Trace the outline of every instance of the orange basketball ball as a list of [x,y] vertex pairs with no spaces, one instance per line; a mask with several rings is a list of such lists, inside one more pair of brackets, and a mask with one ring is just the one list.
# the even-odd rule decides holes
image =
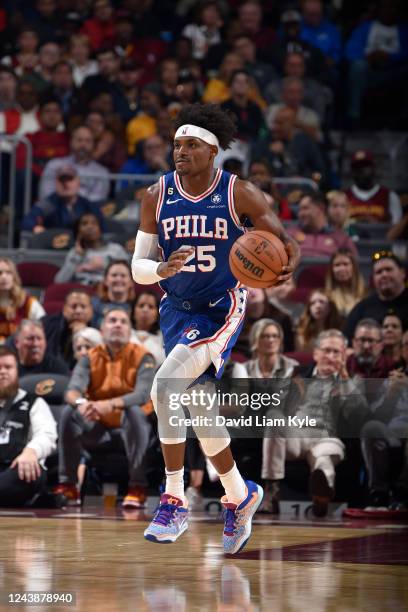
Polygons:
[[273,286],[276,282],[282,268],[288,264],[288,256],[283,243],[278,237],[269,232],[258,230],[254,230],[246,233],[236,240],[230,251],[229,258],[229,262],[230,268],[234,276],[244,285],[255,288],[265,288]]

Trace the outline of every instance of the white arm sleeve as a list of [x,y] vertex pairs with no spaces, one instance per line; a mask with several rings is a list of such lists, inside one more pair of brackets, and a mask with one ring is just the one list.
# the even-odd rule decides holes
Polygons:
[[399,197],[397,193],[393,191],[390,191],[389,198],[389,206],[392,224],[396,224],[401,220],[402,216],[402,211],[401,202]]
[[135,243],[135,248],[132,260],[132,276],[136,283],[143,284],[152,284],[161,280],[164,278],[157,274],[157,269],[161,262],[157,261],[158,257],[158,235],[146,233],[140,230],[137,233]]

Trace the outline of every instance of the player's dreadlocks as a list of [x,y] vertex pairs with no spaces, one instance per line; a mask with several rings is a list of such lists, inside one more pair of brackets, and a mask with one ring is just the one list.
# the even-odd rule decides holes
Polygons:
[[185,124],[192,124],[206,129],[210,131],[217,137],[222,149],[228,149],[235,136],[236,128],[234,118],[229,112],[222,110],[220,106],[216,104],[208,104],[204,105],[196,103],[182,108],[175,121],[174,124],[176,130],[181,126]]

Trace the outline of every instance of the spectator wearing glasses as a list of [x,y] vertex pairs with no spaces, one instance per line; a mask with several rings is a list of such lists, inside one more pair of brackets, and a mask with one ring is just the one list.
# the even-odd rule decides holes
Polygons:
[[281,483],[285,476],[285,460],[306,459],[310,467],[309,488],[313,503],[313,511],[316,516],[326,516],[329,503],[335,494],[335,466],[345,458],[345,446],[341,439],[344,435],[351,436],[359,435],[362,426],[368,418],[368,407],[365,398],[358,390],[354,382],[349,379],[349,375],[345,365],[347,340],[339,330],[329,329],[320,333],[316,340],[313,357],[315,363],[307,384],[302,383],[297,394],[291,393],[280,407],[269,412],[268,417],[282,418],[285,412],[294,416],[306,416],[317,419],[317,427],[303,429],[303,437],[295,436],[285,427],[274,427],[272,432],[266,432],[268,443],[264,450],[262,474],[266,482],[266,491],[272,492],[268,499],[275,512],[279,510],[279,495]]
[[93,213],[100,221],[103,226],[103,218],[96,204],[90,201],[86,198],[80,195],[80,179],[74,165],[66,164],[58,167],[56,172],[55,191],[45,198],[41,200],[31,208],[30,212],[23,218],[21,229],[35,233],[40,233],[47,229],[56,228],[72,229],[76,220],[82,215],[86,213]]
[[359,321],[356,327],[352,343],[354,353],[347,358],[347,369],[351,376],[357,376],[370,379],[377,378],[387,378],[390,371],[393,367],[394,363],[392,359],[383,354],[383,341],[381,325],[374,319],[366,318]]
[[408,289],[405,282],[405,270],[399,259],[390,251],[381,251],[373,254],[372,258],[373,264],[373,276],[374,292],[370,295],[362,300],[353,308],[348,316],[345,327],[345,335],[351,340],[353,337],[355,328],[358,322],[364,318],[372,318],[380,323],[388,313],[394,313],[400,318],[404,329],[408,329]]

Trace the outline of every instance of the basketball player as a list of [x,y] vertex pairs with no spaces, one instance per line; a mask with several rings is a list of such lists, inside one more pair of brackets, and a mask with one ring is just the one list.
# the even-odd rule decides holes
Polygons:
[[[282,283],[290,278],[299,258],[298,246],[286,233],[279,220],[271,210],[262,192],[251,184],[213,166],[219,148],[227,149],[234,138],[235,126],[229,115],[217,106],[195,104],[182,109],[177,119],[174,143],[175,172],[162,176],[158,183],[149,188],[142,202],[140,229],[137,234],[132,265],[133,277],[136,282],[144,284],[159,282],[166,293],[161,302],[160,321],[167,357],[157,373],[152,390],[152,398],[158,418],[159,433],[166,469],[166,486],[154,518],[144,534],[146,539],[160,543],[174,542],[187,528],[188,509],[184,493],[184,460],[186,428],[180,425],[176,435],[169,435],[169,418],[175,415],[168,402],[161,399],[163,390],[182,380],[182,392],[201,381],[204,374],[219,378],[241,329],[244,317],[247,292],[232,275],[228,263],[229,252],[234,242],[245,231],[242,222],[247,218],[256,229],[273,232],[284,242],[289,258],[288,266],[283,268],[279,279]],[[252,517],[262,500],[263,490],[258,484],[243,479],[236,466],[230,448],[230,439],[227,428],[195,426],[194,430],[204,451],[219,475],[226,494],[221,501],[225,508],[224,551],[231,554],[239,552],[250,537]],[[189,410],[191,417],[207,415],[208,406],[197,406],[190,403]]]

